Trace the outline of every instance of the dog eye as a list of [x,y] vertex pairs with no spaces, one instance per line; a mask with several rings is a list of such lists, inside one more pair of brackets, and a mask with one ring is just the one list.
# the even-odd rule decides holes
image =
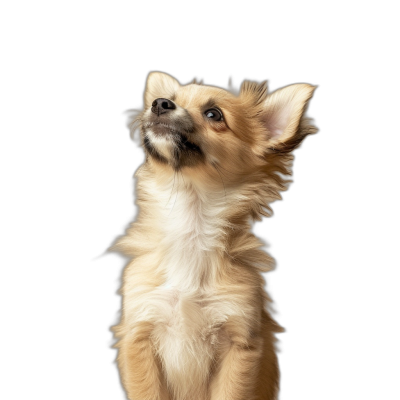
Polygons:
[[207,110],[204,114],[208,119],[212,119],[214,121],[221,121],[223,118],[221,111],[215,108],[214,108]]

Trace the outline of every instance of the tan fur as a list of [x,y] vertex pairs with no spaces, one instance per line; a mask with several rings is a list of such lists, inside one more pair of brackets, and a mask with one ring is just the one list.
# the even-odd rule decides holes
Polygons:
[[[282,176],[291,174],[292,152],[305,136],[317,131],[303,115],[315,87],[305,84],[292,85],[268,95],[266,83],[243,82],[239,96],[218,88],[193,83],[183,86],[167,74],[150,73],[145,92],[145,109],[136,121],[140,126],[143,140],[147,142],[145,163],[137,172],[137,203],[141,213],[115,247],[132,258],[124,273],[122,290],[123,308],[120,324],[114,327],[119,349],[118,362],[123,384],[130,400],[273,400],[277,398],[279,383],[279,372],[275,348],[275,333],[282,330],[270,316],[270,301],[265,291],[262,273],[273,269],[273,259],[261,249],[262,244],[250,231],[252,220],[271,215],[270,202],[280,198],[279,191],[286,190],[288,181]],[[152,102],[159,97],[173,100],[177,108],[160,118],[151,111]],[[205,117],[205,108],[219,107],[223,114],[223,121],[211,121]],[[184,136],[198,150],[189,151],[185,144],[178,145]]]

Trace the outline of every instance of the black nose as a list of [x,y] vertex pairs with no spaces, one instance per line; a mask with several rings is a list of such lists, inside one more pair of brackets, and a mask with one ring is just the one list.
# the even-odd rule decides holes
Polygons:
[[176,105],[170,100],[163,98],[159,98],[155,100],[154,100],[152,104],[151,111],[159,116],[159,115],[167,112],[171,110],[176,109]]

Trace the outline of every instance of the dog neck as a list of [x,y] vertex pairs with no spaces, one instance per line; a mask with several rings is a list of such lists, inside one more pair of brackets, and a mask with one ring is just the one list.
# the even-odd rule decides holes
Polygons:
[[195,185],[189,177],[177,171],[164,181],[153,179],[146,180],[143,185],[147,194],[146,209],[145,211],[154,224],[152,228],[157,230],[160,241],[157,245],[156,250],[159,254],[161,262],[161,269],[165,275],[165,285],[175,287],[181,290],[190,291],[208,287],[214,284],[220,270],[224,253],[224,240],[226,240],[228,223],[225,216],[228,202],[227,196],[229,196],[221,185],[221,189],[216,191],[208,191]]

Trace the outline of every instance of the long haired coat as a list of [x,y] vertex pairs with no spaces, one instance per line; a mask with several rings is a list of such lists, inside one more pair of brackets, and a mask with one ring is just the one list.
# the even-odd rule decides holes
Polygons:
[[116,248],[132,258],[124,272],[122,289],[123,307],[121,321],[114,329],[118,342],[118,363],[123,384],[130,400],[272,400],[278,398],[279,372],[275,348],[275,333],[283,330],[271,317],[269,309],[270,300],[265,291],[262,273],[273,269],[273,259],[261,249],[262,244],[251,232],[251,222],[271,214],[270,203],[280,197],[280,192],[288,187],[284,176],[291,174],[292,152],[306,136],[317,131],[303,115],[315,88],[307,84],[294,84],[268,94],[266,83],[243,82],[239,94],[235,95],[222,89],[195,83],[183,85],[167,74],[155,72],[149,74],[145,92],[145,108],[136,121],[139,125],[147,159],[137,172],[137,202],[140,211],[137,219],[117,243]]

